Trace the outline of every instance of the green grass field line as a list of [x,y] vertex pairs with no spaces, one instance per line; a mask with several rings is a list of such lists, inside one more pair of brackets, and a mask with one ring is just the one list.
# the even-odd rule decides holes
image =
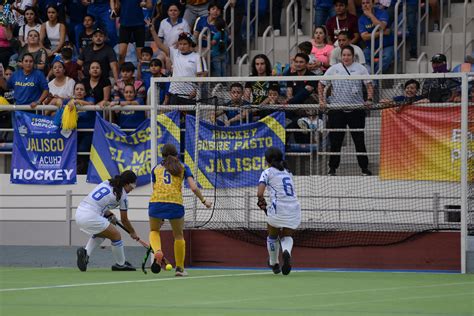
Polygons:
[[135,272],[122,273],[101,269],[92,269],[84,273],[68,268],[33,270],[24,269],[0,268],[0,315],[145,315],[151,313],[170,315],[351,315],[444,315],[455,316],[474,315],[474,275],[447,274],[327,272],[309,271],[294,271],[288,276],[277,275],[261,270],[189,270],[190,276],[185,278],[175,278],[172,272],[164,271],[158,275]]

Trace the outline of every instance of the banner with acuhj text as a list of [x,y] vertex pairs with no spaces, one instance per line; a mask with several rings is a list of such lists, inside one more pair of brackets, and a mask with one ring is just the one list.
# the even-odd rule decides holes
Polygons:
[[[460,181],[461,131],[461,106],[445,107],[433,107],[407,106],[402,112],[398,112],[394,109],[383,110],[382,117],[380,170],[380,178],[387,180],[422,180],[445,181]],[[472,123],[469,127],[468,144],[468,179],[473,180],[474,148],[474,131]],[[468,118],[470,122],[474,121],[474,111],[470,111]]]
[[54,117],[33,114],[19,111],[15,111],[13,115],[14,137],[10,181],[15,184],[76,184],[77,130],[65,130],[54,124]]
[[[285,145],[285,112],[276,112],[254,123],[228,127],[212,125],[201,120],[199,126],[197,150],[199,154],[198,159],[198,174],[194,175],[200,186],[207,189],[212,188],[233,188],[257,185],[262,171],[267,168],[264,155],[267,148],[274,146],[280,148],[284,153]],[[186,119],[186,139],[185,162],[194,174],[195,171],[195,117],[188,115]]]
[[[93,139],[91,149],[89,166],[87,176],[87,182],[94,183],[98,183],[111,178],[120,173],[126,170],[133,170],[138,177],[137,186],[144,185],[150,182],[151,170],[152,169],[150,157],[151,153],[151,138],[150,119],[145,120],[134,132],[128,133],[121,131],[119,127],[106,121],[97,114],[95,123]],[[161,156],[161,148],[164,144],[169,143],[174,144],[179,151],[179,147],[180,132],[179,125],[179,111],[175,111],[161,114],[156,117],[157,121],[157,133],[158,155]]]

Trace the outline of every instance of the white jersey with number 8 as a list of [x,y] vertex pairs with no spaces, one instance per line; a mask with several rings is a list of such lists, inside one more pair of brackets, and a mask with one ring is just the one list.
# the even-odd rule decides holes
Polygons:
[[273,167],[270,167],[262,172],[259,182],[265,184],[271,196],[271,202],[267,207],[267,221],[271,226],[279,228],[285,227],[295,229],[298,227],[301,221],[301,207],[296,195],[295,188],[292,176],[287,170],[281,171]]
[[122,195],[119,201],[116,200],[116,196],[113,192],[113,187],[111,187],[108,180],[106,180],[100,184],[84,198],[78,206],[78,210],[85,211],[91,211],[98,214],[102,216],[104,213],[106,211],[119,207],[120,210],[128,210],[128,201],[127,194],[123,188],[122,191]]

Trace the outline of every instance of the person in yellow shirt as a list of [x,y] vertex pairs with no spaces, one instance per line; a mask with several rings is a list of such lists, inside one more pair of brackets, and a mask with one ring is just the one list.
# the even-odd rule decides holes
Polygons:
[[186,179],[191,190],[207,208],[211,207],[212,203],[206,200],[199,189],[188,166],[180,162],[178,158],[178,153],[175,146],[171,144],[165,144],[162,149],[162,162],[153,168],[152,173],[153,190],[149,204],[149,213],[150,231],[149,238],[151,246],[154,252],[154,260],[150,270],[154,273],[159,273],[161,270],[161,263],[163,259],[163,253],[161,249],[160,229],[164,219],[169,219],[172,228],[174,239],[174,250],[176,266],[175,276],[186,276],[187,274],[184,270],[185,248],[185,243],[183,231],[185,210],[183,205],[182,186],[183,181]]

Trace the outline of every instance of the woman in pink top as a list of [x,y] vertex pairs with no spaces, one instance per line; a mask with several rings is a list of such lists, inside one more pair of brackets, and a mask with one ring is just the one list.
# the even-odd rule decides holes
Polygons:
[[323,73],[327,70],[330,66],[329,62],[331,53],[334,48],[333,45],[328,44],[327,39],[327,31],[324,26],[319,26],[315,28],[312,41],[311,40],[313,47],[311,53],[315,56],[317,61],[309,66],[308,68],[312,71],[319,68]]
[[12,30],[10,25],[6,25],[0,24],[0,63],[2,63],[5,69],[8,66],[10,57],[14,54],[14,52],[10,44],[10,40],[12,39]]

